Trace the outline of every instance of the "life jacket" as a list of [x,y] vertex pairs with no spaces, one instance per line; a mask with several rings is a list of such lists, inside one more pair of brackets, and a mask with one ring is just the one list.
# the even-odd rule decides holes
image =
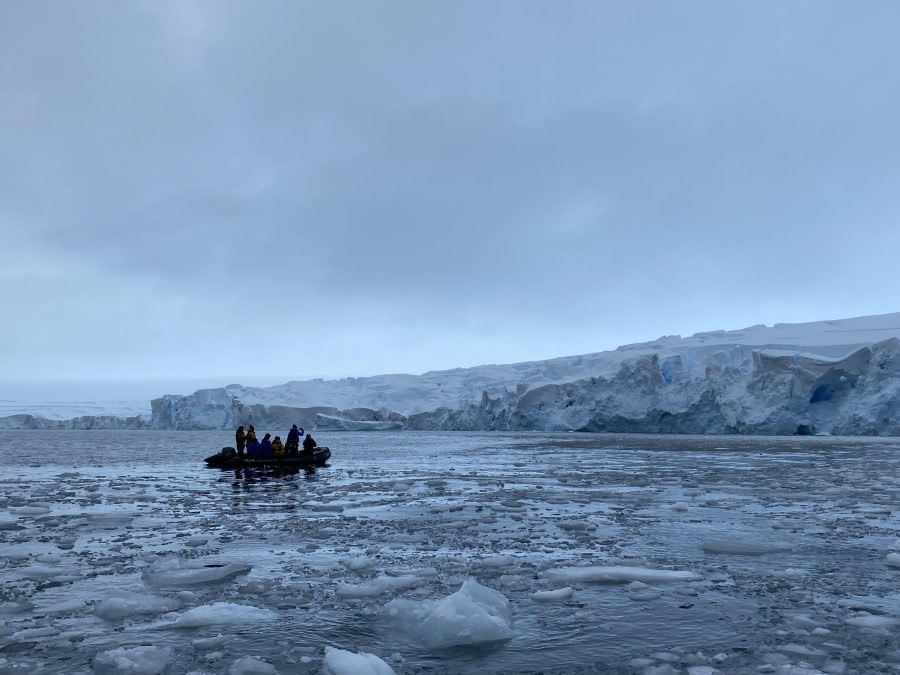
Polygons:
[[284,456],[284,444],[279,440],[273,440],[271,445],[272,455],[276,457]]

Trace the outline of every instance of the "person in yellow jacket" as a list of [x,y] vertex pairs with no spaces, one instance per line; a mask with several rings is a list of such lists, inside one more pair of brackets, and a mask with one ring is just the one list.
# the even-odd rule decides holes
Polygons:
[[281,440],[280,436],[276,436],[272,442],[271,446],[272,452],[272,457],[283,457],[285,453],[284,445]]

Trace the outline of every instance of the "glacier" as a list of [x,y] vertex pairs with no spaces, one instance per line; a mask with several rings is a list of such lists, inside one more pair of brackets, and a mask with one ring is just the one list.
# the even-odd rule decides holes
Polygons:
[[900,435],[900,312],[847,319],[790,324],[758,325],[739,330],[701,332],[689,337],[669,336],[608,351],[530,362],[425,372],[421,375],[397,374],[330,380],[293,381],[272,387],[249,387],[235,384],[153,399],[150,416],[97,415],[55,421],[32,414],[0,417],[0,428],[65,429],[114,428],[176,430],[217,430],[252,424],[262,428],[286,428],[295,423],[307,429],[338,431],[388,430],[543,431],[789,435]]

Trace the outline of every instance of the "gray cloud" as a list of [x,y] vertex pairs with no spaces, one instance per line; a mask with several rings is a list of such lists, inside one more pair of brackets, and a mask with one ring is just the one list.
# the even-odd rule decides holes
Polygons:
[[868,3],[864,12],[843,3],[801,2],[769,6],[747,3],[458,2],[322,3],[195,2],[10,3],[0,10],[0,227],[13,265],[0,275],[0,309],[22,329],[1,337],[2,368],[16,377],[194,375],[240,372],[349,375],[538,358],[603,349],[668,333],[896,310],[892,252],[897,250],[900,86],[894,31],[900,12],[894,3]]

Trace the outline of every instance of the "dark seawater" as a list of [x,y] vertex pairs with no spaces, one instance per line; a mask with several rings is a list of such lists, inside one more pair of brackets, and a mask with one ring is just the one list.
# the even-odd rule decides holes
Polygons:
[[[241,472],[206,469],[201,459],[232,442],[229,432],[12,432],[0,437],[5,464],[0,493],[0,673],[90,673],[97,653],[142,645],[172,647],[165,673],[224,673],[245,654],[265,659],[283,673],[321,673],[325,646],[377,654],[399,673],[578,673],[841,672],[897,672],[900,667],[900,441],[894,439],[706,437],[518,433],[316,433],[334,452],[329,466],[309,473]],[[509,640],[466,646],[438,645],[408,616],[388,616],[383,607],[393,599],[445,599],[468,578],[498,591],[509,600]],[[212,566],[247,565],[249,570],[198,584],[160,583],[147,570],[165,555]],[[265,619],[239,616],[186,628],[172,625],[187,611],[215,602],[271,611]],[[596,581],[571,572],[605,566],[694,573],[692,579]],[[569,586],[571,598],[539,602],[531,594]],[[132,598],[119,615],[104,613],[110,598]],[[220,645],[195,642],[222,634]]]

